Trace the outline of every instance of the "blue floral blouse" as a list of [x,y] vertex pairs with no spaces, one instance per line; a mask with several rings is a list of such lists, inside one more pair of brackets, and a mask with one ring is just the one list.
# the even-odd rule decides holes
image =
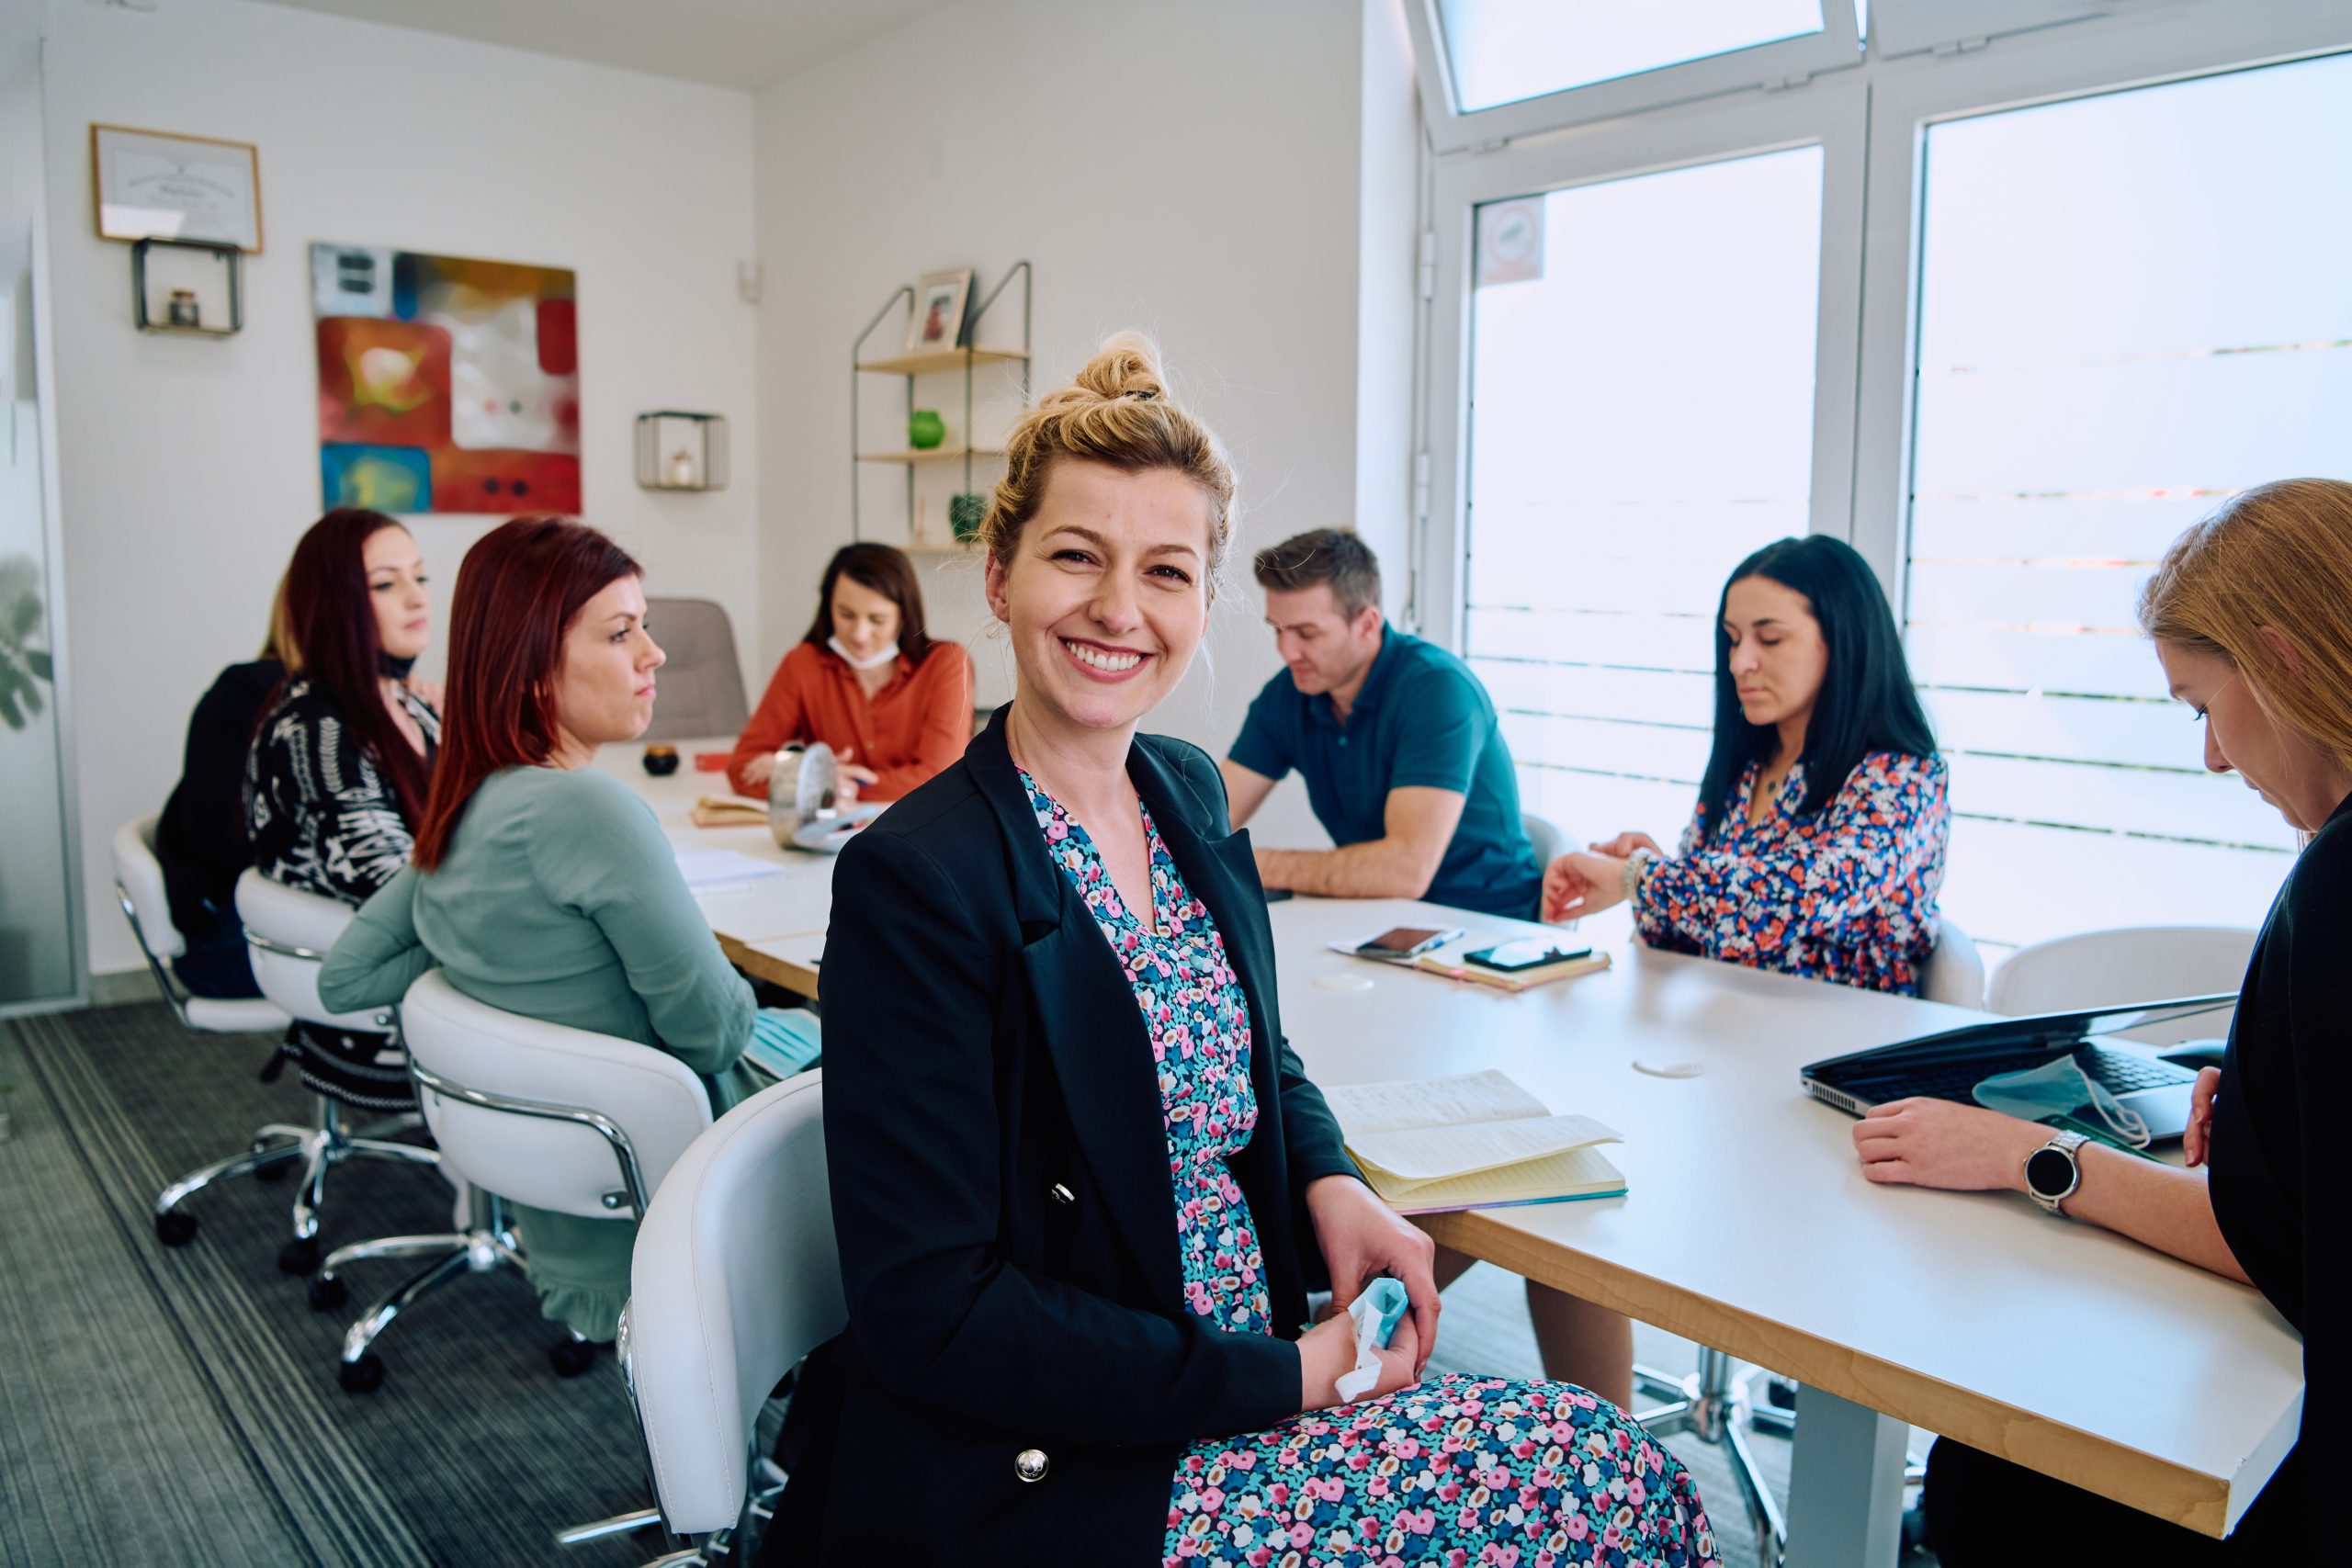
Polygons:
[[1792,766],[1760,821],[1747,821],[1758,768],[1752,762],[1737,783],[1733,808],[1712,840],[1702,840],[1713,803],[1701,800],[1672,859],[1657,861],[1643,877],[1634,900],[1637,930],[1650,946],[1871,989],[1917,996],[1939,929],[1938,895],[1943,880],[1950,824],[1946,765],[1940,757],[1882,751],[1866,754],[1832,801],[1810,818],[1796,814],[1807,790],[1805,764]]

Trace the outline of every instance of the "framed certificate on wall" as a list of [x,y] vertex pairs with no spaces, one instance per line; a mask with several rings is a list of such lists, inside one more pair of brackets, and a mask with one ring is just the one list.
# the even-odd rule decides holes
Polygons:
[[154,238],[232,244],[247,253],[259,253],[263,247],[256,148],[253,144],[94,124],[92,130],[95,220],[100,238],[126,242]]

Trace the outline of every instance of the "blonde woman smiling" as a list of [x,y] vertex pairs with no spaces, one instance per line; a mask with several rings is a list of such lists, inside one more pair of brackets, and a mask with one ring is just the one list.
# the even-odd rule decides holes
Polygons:
[[[821,1521],[825,1561],[1102,1563],[1438,1561],[1489,1550],[1528,1561],[1709,1564],[1717,1555],[1691,1483],[1677,1461],[1613,1406],[1574,1385],[1453,1375],[1420,1382],[1439,1318],[1430,1240],[1382,1205],[1354,1176],[1330,1114],[1281,1032],[1272,934],[1247,838],[1231,832],[1216,764],[1192,744],[1137,732],[1198,653],[1231,529],[1235,477],[1215,435],[1170,399],[1151,345],[1121,338],[1021,421],[982,532],[987,597],[1017,665],[1016,698],[958,761],[857,837],[841,863],[823,973],[827,1151],[850,1325],[837,1349],[845,1388]],[[1380,1274],[1401,1280],[1412,1303],[1368,1396],[1344,1402],[1334,1385],[1355,1359],[1347,1319],[1298,1332],[1318,1257],[1344,1303]]]

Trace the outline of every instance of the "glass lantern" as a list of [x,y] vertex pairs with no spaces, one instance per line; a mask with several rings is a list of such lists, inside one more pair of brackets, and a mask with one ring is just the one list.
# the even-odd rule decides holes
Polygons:
[[729,475],[727,421],[723,415],[673,411],[657,411],[639,414],[636,423],[636,479],[642,488],[671,491],[706,491],[725,489]]

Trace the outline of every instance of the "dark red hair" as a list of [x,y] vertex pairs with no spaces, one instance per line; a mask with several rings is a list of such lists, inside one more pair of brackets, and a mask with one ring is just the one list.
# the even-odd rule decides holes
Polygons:
[[489,775],[503,768],[544,763],[558,743],[552,698],[568,627],[588,600],[620,578],[641,576],[639,563],[602,533],[566,517],[537,516],[511,519],[477,541],[460,564],[452,607],[443,737],[430,801],[417,834],[412,863],[426,872],[439,864],[471,795]]
[[272,626],[290,638],[288,681],[302,677],[336,705],[367,756],[389,787],[402,819],[413,828],[426,806],[428,766],[397,725],[381,694],[383,651],[364,558],[365,543],[378,532],[402,525],[385,513],[356,508],[337,508],[322,516],[299,540],[280,588],[280,611]]

